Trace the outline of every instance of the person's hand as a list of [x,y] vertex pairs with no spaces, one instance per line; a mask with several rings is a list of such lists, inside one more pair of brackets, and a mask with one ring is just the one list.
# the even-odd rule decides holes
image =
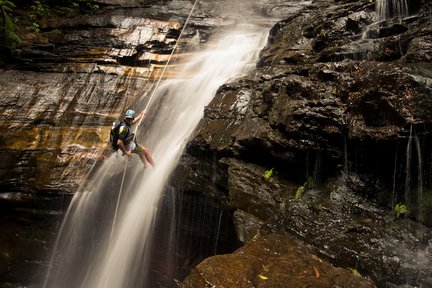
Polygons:
[[131,156],[132,154],[133,153],[129,150],[127,150],[125,154],[127,156]]

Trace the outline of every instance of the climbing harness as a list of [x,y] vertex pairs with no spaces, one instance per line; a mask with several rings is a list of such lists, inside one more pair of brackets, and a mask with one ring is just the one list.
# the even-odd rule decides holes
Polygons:
[[[195,0],[193,5],[185,22],[177,40],[159,77],[146,105],[142,113],[145,114],[152,100],[164,74],[178,45],[178,43],[182,36],[189,20],[198,1],[199,0]],[[128,157],[125,162],[121,183],[116,205],[113,221],[108,246],[110,245],[114,230],[120,201],[123,189],[125,178],[128,161]],[[136,126],[133,141],[135,141],[138,129],[144,117],[142,117]]]

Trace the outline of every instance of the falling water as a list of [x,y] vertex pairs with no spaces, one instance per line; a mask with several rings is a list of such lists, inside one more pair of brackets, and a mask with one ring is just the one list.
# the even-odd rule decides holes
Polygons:
[[347,140],[347,136],[344,135],[343,137],[344,147],[344,173],[345,177],[348,177],[349,173],[348,168],[348,149]]
[[[128,161],[113,156],[107,160],[93,180],[86,185],[87,189],[76,194],[60,231],[51,265],[43,286],[57,288],[70,288],[85,287],[94,288],[145,287],[148,268],[149,248],[149,237],[152,232],[160,196],[165,186],[165,182],[175,165],[189,137],[203,115],[203,109],[211,100],[220,86],[230,80],[247,72],[256,62],[259,50],[264,46],[269,29],[249,24],[238,24],[228,32],[218,34],[208,43],[205,51],[195,52],[192,60],[184,65],[178,75],[188,75],[188,78],[167,80],[160,85],[155,94],[155,100],[149,110],[152,115],[152,122],[145,135],[145,140],[139,139],[145,132],[138,130],[138,141],[151,148],[157,164],[154,169],[148,167],[144,172],[136,156]],[[113,227],[113,219],[122,172],[126,164],[128,171],[116,221]],[[109,235],[112,227],[114,232],[111,239]]]
[[387,19],[393,17],[400,17],[407,16],[409,11],[408,10],[408,0],[377,0],[376,3],[376,10],[381,20]]
[[[394,159],[394,165],[393,178],[392,193],[391,206],[392,208],[395,207],[397,199],[396,183],[397,183],[398,158],[398,147],[396,147],[396,149]],[[399,147],[399,142],[398,145]]]
[[404,198],[405,202],[409,205],[411,204],[410,201],[411,181],[411,169],[412,149],[412,141],[413,137],[412,135],[413,129],[411,124],[410,131],[410,133],[408,138],[406,152],[406,156],[405,177],[405,181]]
[[223,212],[225,211],[221,210],[220,212],[219,219],[217,227],[217,229],[215,241],[213,254],[216,254],[217,252],[217,244],[219,236],[220,230],[222,220]]
[[[361,40],[367,40],[371,38],[375,38],[377,36],[371,37],[371,35],[376,35],[381,26],[389,19],[396,17],[404,17],[409,15],[409,5],[408,7],[409,0],[376,0],[375,10],[378,17],[377,21],[374,22],[367,26],[362,35]],[[370,43],[361,41],[355,45],[364,46],[366,47],[374,44]],[[364,59],[368,56],[368,51],[373,47],[369,47],[366,51],[363,56],[367,56]]]
[[[421,145],[419,137],[415,133],[411,125],[407,144],[406,153],[405,179],[404,200],[406,204],[407,204],[411,211],[415,212],[415,215],[419,221],[423,221],[423,191],[424,187],[423,178],[423,162],[421,150]],[[417,161],[417,165],[418,166],[414,167],[414,161]],[[416,189],[416,194],[414,194],[414,189]]]
[[421,147],[419,138],[416,134],[415,139],[416,148],[417,152],[417,171],[418,175],[417,188],[417,218],[419,221],[423,221],[423,208],[422,210],[423,204],[423,174],[422,170],[423,170],[422,166],[422,162],[423,160],[421,154]]

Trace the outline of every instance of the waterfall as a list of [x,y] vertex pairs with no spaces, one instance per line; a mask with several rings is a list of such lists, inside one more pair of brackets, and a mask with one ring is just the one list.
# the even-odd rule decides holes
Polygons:
[[[229,27],[230,31],[219,31],[206,45],[206,50],[193,52],[193,59],[182,65],[182,70],[176,71],[177,78],[162,82],[155,94],[155,99],[149,109],[150,124],[143,122],[150,127],[145,131],[138,130],[138,142],[151,148],[157,167],[144,169],[136,156],[125,162],[122,156],[108,158],[83,191],[76,193],[67,214],[56,242],[51,264],[43,287],[62,288],[86,287],[91,288],[110,288],[145,287],[148,269],[149,247],[149,239],[154,227],[160,196],[164,189],[168,178],[180,156],[188,139],[203,115],[203,109],[211,100],[221,85],[245,73],[255,65],[260,50],[267,40],[268,28],[247,24],[238,24]],[[119,184],[125,163],[127,168],[124,191],[120,200],[117,219],[113,228],[114,234],[110,237],[113,216],[119,190]]]
[[[372,38],[376,38],[379,34],[377,30],[379,30],[382,25],[389,19],[395,17],[403,17],[409,15],[408,4],[408,0],[376,0],[375,11],[378,16],[377,20],[367,26],[365,30],[363,31],[361,39],[363,40],[367,40]],[[364,58],[366,59],[368,55],[368,50],[373,47],[368,48],[363,54]],[[360,43],[363,45],[365,45],[362,40]],[[369,43],[366,45],[369,46],[373,44]]]
[[412,150],[413,128],[411,124],[410,129],[410,133],[408,138],[406,150],[406,154],[405,179],[404,200],[407,205],[410,206],[410,202],[411,182],[411,172]]
[[410,133],[407,142],[405,161],[405,177],[404,196],[404,200],[413,216],[415,216],[421,223],[424,219],[423,198],[425,181],[423,179],[423,164],[422,149],[419,137],[411,124]]
[[398,170],[398,150],[399,142],[395,150],[394,163],[393,177],[392,188],[392,189],[391,208],[393,209],[395,207],[397,199],[397,192],[396,190],[397,186]]
[[419,138],[416,134],[415,138],[415,142],[417,153],[417,171],[418,175],[417,184],[417,218],[421,223],[423,220],[423,174],[422,161],[423,161],[421,153],[421,147]]
[[393,17],[400,17],[407,16],[409,11],[408,10],[408,0],[377,0],[376,3],[376,10],[381,20],[384,20]]

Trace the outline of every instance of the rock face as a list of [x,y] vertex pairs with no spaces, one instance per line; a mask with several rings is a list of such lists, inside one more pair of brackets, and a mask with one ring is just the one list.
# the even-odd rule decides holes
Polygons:
[[[0,137],[0,205],[1,209],[0,220],[5,231],[0,239],[0,262],[1,286],[19,287],[33,285],[33,275],[44,265],[55,238],[55,231],[72,195],[102,159],[111,154],[108,142],[111,125],[129,107],[139,110],[144,107],[148,90],[161,75],[162,68],[168,62],[192,5],[191,1],[139,1],[104,1],[103,8],[91,15],[68,17],[51,17],[40,30],[50,36],[30,39],[18,58],[7,57],[0,73],[0,107],[1,112]],[[183,53],[193,37],[197,44],[204,43],[214,26],[230,24],[219,17],[212,6],[222,6],[212,1],[202,3],[195,8],[196,16],[192,17],[170,62],[179,64],[184,58]],[[176,77],[174,68],[166,72],[163,77]]]
[[[6,63],[1,71],[0,88],[2,113],[0,158],[5,160],[0,168],[2,175],[0,186],[4,191],[16,191],[28,193],[44,191],[73,193],[96,161],[106,155],[110,128],[113,121],[119,119],[123,111],[130,107],[140,109],[151,86],[161,76],[165,63],[180,64],[187,55],[181,54],[195,44],[204,43],[216,26],[231,26],[236,20],[233,15],[222,19],[221,14],[237,6],[242,6],[246,9],[259,10],[267,16],[277,16],[284,11],[296,9],[296,3],[284,3],[280,1],[236,4],[231,1],[201,1],[194,6],[190,1],[134,1],[112,1],[99,1],[104,8],[89,15],[78,16],[73,18],[55,17],[46,20],[43,29],[45,37],[30,39],[27,45],[23,47],[19,57],[3,59]],[[176,69],[172,67],[162,77],[176,77]],[[184,30],[182,25],[193,7],[193,14]],[[182,41],[175,45],[182,31]],[[280,8],[273,12],[276,5]],[[175,54],[170,55],[175,47]]]
[[140,16],[128,15],[123,11],[113,15],[103,13],[82,19],[57,19],[51,28],[62,29],[65,34],[50,45],[37,45],[24,49],[22,57],[9,64],[16,69],[2,71],[0,92],[2,96],[2,160],[2,190],[26,192],[48,191],[73,193],[96,161],[107,154],[110,127],[125,109],[132,107],[151,86],[153,77],[158,75],[156,64],[166,62],[168,58],[164,51],[172,49],[180,27],[180,22],[154,20]]
[[265,237],[259,236],[231,254],[210,257],[199,264],[180,286],[184,288],[215,287],[234,287],[238,288],[255,287],[336,287],[375,287],[372,283],[344,269],[332,267],[329,263],[310,253],[306,246],[300,244],[294,238],[273,234]]
[[[430,258],[431,232],[431,180],[429,174],[431,144],[430,140],[432,85],[430,5],[420,1],[411,3],[410,16],[379,21],[374,2],[342,1],[313,1],[311,5],[279,22],[271,30],[268,44],[263,50],[256,70],[248,76],[223,86],[208,107],[170,182],[179,190],[206,195],[235,210],[233,215],[239,239],[248,242],[259,230],[262,235],[275,232],[293,234],[310,245],[322,257],[343,268],[354,267],[363,275],[371,278],[379,288],[397,285],[429,285],[431,272]],[[220,257],[203,263],[185,283],[185,287],[202,287],[206,281],[219,287],[218,279],[233,278]],[[408,213],[396,216],[393,211],[397,203],[404,203],[408,208]],[[257,271],[252,268],[246,272],[257,276]],[[223,271],[214,279],[212,271]]]
[[[37,269],[55,238],[53,230],[58,223],[72,195],[102,159],[109,155],[108,136],[112,122],[121,117],[121,113],[129,107],[138,110],[145,106],[147,91],[161,75],[162,69],[168,62],[172,51],[178,45],[170,63],[180,64],[189,54],[182,54],[191,44],[198,45],[204,44],[215,28],[221,26],[229,26],[236,22],[239,15],[231,15],[223,19],[220,14],[242,6],[245,11],[251,9],[265,15],[281,17],[285,12],[298,8],[298,3],[287,3],[283,1],[258,1],[254,3],[238,3],[234,1],[197,1],[193,14],[182,36],[182,41],[177,42],[186,19],[194,4],[190,1],[157,1],[105,0],[97,2],[103,8],[90,14],[73,17],[50,17],[41,28],[41,35],[23,35],[28,45],[24,46],[19,57],[5,57],[0,74],[0,105],[1,109],[0,168],[0,204],[2,211],[0,219],[2,226],[9,229],[1,239],[0,268],[3,282],[10,286],[26,286],[33,281],[21,270],[32,271]],[[163,77],[176,77],[176,71],[174,66],[166,71]],[[30,226],[35,232],[26,233]],[[20,251],[33,251],[26,254]],[[21,263],[27,263],[18,269]]]
[[[239,281],[232,274],[241,264],[248,267],[240,279],[261,285],[279,285],[274,275],[290,283],[285,275],[293,266],[285,263],[288,257],[304,256],[293,276],[306,276],[300,283],[322,286],[331,283],[356,283],[354,287],[370,287],[369,283],[306,253],[306,249],[286,234],[292,234],[309,245],[315,254],[342,268],[354,268],[380,287],[430,285],[431,210],[431,163],[430,114],[432,91],[430,4],[425,1],[410,1],[410,15],[399,19],[387,19],[379,23],[374,4],[368,1],[322,0],[305,3],[297,1],[261,1],[251,7],[248,2],[200,0],[189,28],[185,30],[184,39],[199,35],[198,43],[205,41],[215,27],[236,22],[235,15],[219,18],[222,9],[244,5],[263,14],[285,18],[273,27],[256,69],[249,76],[221,87],[213,102],[206,108],[205,115],[171,179],[171,185],[191,197],[204,198],[232,217],[238,239],[247,245],[236,253],[207,260],[183,283],[184,287],[199,287],[202,282]],[[41,233],[30,219],[37,210],[55,224],[68,199],[54,199],[56,205],[41,203],[47,193],[73,193],[99,159],[107,155],[106,144],[111,123],[128,107],[143,108],[146,93],[166,63],[180,33],[181,26],[194,3],[187,1],[152,1],[104,0],[105,8],[93,15],[72,19],[51,19],[43,29],[55,32],[45,41],[24,48],[20,59],[12,59],[1,72],[0,87],[2,117],[0,145],[1,173],[1,205],[10,209],[0,220],[14,218],[26,225],[4,235],[1,256],[2,277],[8,286],[28,286],[21,270],[34,271],[53,236]],[[409,213],[396,218],[391,210],[399,201],[408,205]],[[20,240],[30,250],[15,248]],[[50,230],[54,224],[41,224],[41,229]],[[38,251],[38,255],[31,255],[22,251]],[[174,55],[175,62],[187,56]],[[176,77],[174,69],[165,77]],[[274,272],[270,278],[261,273]],[[251,255],[247,263],[242,255]],[[28,215],[14,214],[24,210]],[[212,270],[219,272],[215,280]],[[295,13],[304,4],[311,4]],[[262,238],[253,239],[258,232]]]
[[57,227],[72,195],[84,181],[98,162],[111,154],[108,142],[111,124],[130,106],[140,110],[145,95],[160,72],[158,65],[168,62],[167,52],[172,50],[181,25],[180,19],[158,19],[151,16],[154,10],[135,7],[133,14],[128,8],[116,10],[109,6],[93,15],[73,18],[54,18],[48,20],[44,31],[55,31],[55,37],[48,37],[45,42],[34,41],[23,49],[20,58],[9,58],[4,68],[0,72],[1,131],[0,142],[0,205],[2,209],[0,220],[5,230],[5,237],[1,237],[0,268],[3,283],[10,283],[11,287],[27,286],[35,281],[32,277],[40,277],[39,272],[47,259],[54,240]]

